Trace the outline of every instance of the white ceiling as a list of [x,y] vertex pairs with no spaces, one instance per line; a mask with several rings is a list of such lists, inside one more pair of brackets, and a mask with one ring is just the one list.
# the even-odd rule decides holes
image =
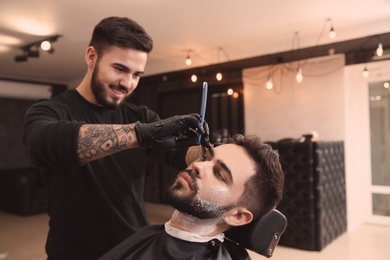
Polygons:
[[[185,58],[189,49],[193,51],[191,55],[193,62],[191,67],[198,67],[221,62],[237,60],[297,48],[297,41],[293,44],[294,33],[299,32],[299,47],[306,47],[383,33],[390,32],[390,0],[274,0],[270,1],[260,0],[200,0],[196,1],[180,0],[140,0],[136,1],[126,0],[97,0],[91,1],[73,0],[0,0],[0,78],[10,78],[62,83],[76,82],[82,78],[86,70],[84,55],[93,27],[103,18],[110,16],[126,16],[139,22],[154,39],[154,49],[150,55],[145,76],[166,72],[191,68],[185,64]],[[19,47],[51,35],[59,34],[63,36],[55,44],[55,54],[42,53],[40,58],[30,58],[28,62],[18,63],[14,62],[14,56],[22,53]],[[332,40],[328,37],[330,23],[325,21],[331,17],[336,34],[336,38]],[[218,52],[219,47],[223,48],[224,52]]]

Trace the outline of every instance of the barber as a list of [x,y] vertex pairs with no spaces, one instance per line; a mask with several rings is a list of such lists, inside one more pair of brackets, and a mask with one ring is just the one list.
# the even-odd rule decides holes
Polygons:
[[125,102],[135,89],[144,71],[148,56],[153,46],[152,39],[139,24],[127,18],[109,17],[99,22],[94,29],[90,43],[86,50],[85,57],[87,68],[85,76],[76,89],[67,91],[49,100],[39,100],[26,112],[23,140],[33,164],[42,168],[42,175],[49,192],[49,231],[46,243],[46,252],[49,259],[80,259],[84,260],[96,259],[140,228],[149,224],[145,209],[143,196],[147,153],[152,150],[165,151],[162,157],[172,166],[181,169],[191,162],[192,158],[199,157],[200,150],[196,138],[198,134],[202,135],[202,142],[207,142],[208,128],[200,124],[198,114],[176,116],[161,120],[158,114],[145,107]]

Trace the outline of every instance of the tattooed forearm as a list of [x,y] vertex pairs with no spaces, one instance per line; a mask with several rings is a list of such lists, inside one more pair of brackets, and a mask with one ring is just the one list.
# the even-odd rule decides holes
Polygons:
[[128,137],[127,134],[123,128],[123,126],[119,125],[113,125],[113,128],[115,132],[118,139],[118,144],[121,145],[129,143],[129,142],[131,138]]
[[133,137],[128,133],[133,132],[134,134],[134,125],[87,125],[82,126],[79,133],[78,152],[79,159],[81,162],[85,162],[100,158],[110,154],[130,148]]

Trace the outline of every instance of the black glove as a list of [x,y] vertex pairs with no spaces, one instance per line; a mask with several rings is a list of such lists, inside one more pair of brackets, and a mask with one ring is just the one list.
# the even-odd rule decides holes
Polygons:
[[[160,121],[149,123],[145,123],[137,122],[135,125],[135,133],[141,148],[150,147],[158,148],[162,150],[169,150],[181,148],[198,145],[197,136],[202,134],[201,142],[203,143],[209,134],[201,124],[199,114],[191,114],[189,115],[184,115],[174,116]],[[208,132],[208,125],[207,127],[206,126]]]
[[201,140],[200,141],[202,146],[208,148],[212,147],[211,146],[209,135],[209,127],[206,121],[204,121],[204,125],[203,126],[204,132],[201,136]]

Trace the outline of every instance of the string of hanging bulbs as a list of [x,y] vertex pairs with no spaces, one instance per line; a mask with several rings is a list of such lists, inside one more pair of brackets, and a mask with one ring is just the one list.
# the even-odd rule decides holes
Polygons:
[[[224,54],[227,61],[230,61],[230,59],[227,53],[222,47],[218,47],[217,52],[217,64],[221,63],[220,62],[220,54],[222,53]],[[197,55],[195,56],[201,57],[195,53],[193,50],[189,49],[188,51],[187,49],[187,54],[185,62],[187,66],[190,66],[192,64],[191,53]],[[223,75],[221,71],[219,71],[216,73],[216,77],[217,81],[221,81],[223,79]],[[194,73],[191,77],[191,81],[194,82],[198,81],[197,80],[197,75],[195,74]]]
[[[290,68],[289,71],[293,73],[295,72],[295,79],[298,84],[304,82],[304,66],[306,61],[299,60],[299,54],[300,48],[299,44],[300,38],[298,32],[295,32],[293,38],[293,50],[297,55],[296,59],[297,61],[294,69]],[[315,49],[319,44],[321,39],[326,31],[328,32],[328,38],[332,39],[336,38],[336,31],[331,18],[327,18],[324,23],[323,27],[315,45],[311,50],[311,53],[314,53]],[[374,56],[380,57],[384,55],[385,51],[381,42],[378,35],[377,37],[376,35],[378,44]],[[266,80],[265,87],[270,90],[274,88],[273,78],[275,71],[274,69],[273,72],[268,74]],[[225,50],[220,46],[217,51],[217,64],[221,63],[220,62],[221,54],[224,54],[227,60],[227,61],[231,61]],[[186,54],[186,59],[185,61],[188,67],[192,64],[191,56],[194,55],[199,56],[193,50],[189,49]],[[215,76],[218,82],[223,79],[223,75],[222,71],[218,71]],[[363,75],[364,77],[368,77],[369,73],[366,65],[364,66]],[[191,77],[191,81],[195,83],[198,79],[198,76],[194,73]],[[334,49],[330,49],[329,52],[330,55],[334,53]],[[388,52],[386,49],[386,56]],[[305,56],[311,56],[311,54]]]
[[[383,47],[382,43],[381,43],[379,38],[377,36],[378,46],[376,49],[375,53],[377,56],[378,57],[382,57],[384,53]],[[363,70],[362,75],[365,79],[366,78],[369,76],[368,68],[367,70],[367,65],[365,63]]]
[[[297,59],[296,75],[295,78],[298,83],[302,82],[304,78],[302,65],[300,63],[299,59],[300,41],[300,37],[298,32],[295,32],[293,36],[293,44],[292,49],[296,51],[298,56]],[[329,38],[334,39],[336,36],[336,34],[333,23],[331,18],[327,18],[325,22],[318,39],[316,45],[312,48],[312,53],[314,50],[318,45],[323,34],[324,30],[329,23]],[[272,78],[272,74],[267,75],[267,80],[265,85],[266,89],[270,90],[273,89],[274,83],[273,85]]]
[[[295,79],[296,79],[297,83],[301,83],[304,79],[302,66],[299,61],[299,57],[297,63]],[[336,37],[336,33],[331,19],[329,17],[325,22],[324,26],[324,29],[328,23],[330,25],[329,34],[329,38],[333,39]],[[293,50],[296,49],[299,56],[299,48],[300,50],[299,41],[299,33],[295,31],[293,38]],[[267,78],[265,85],[265,88],[269,90],[273,89],[274,85],[272,79],[272,75],[275,71],[273,73],[268,75]],[[377,56],[377,57],[381,57],[384,53],[383,46],[379,39],[377,39],[378,43],[378,47],[377,47],[375,52]],[[362,76],[366,78],[369,76],[369,72],[367,68],[366,64],[365,64],[363,69]],[[321,32],[317,42],[313,49],[319,44],[319,41],[323,33],[323,29]]]

